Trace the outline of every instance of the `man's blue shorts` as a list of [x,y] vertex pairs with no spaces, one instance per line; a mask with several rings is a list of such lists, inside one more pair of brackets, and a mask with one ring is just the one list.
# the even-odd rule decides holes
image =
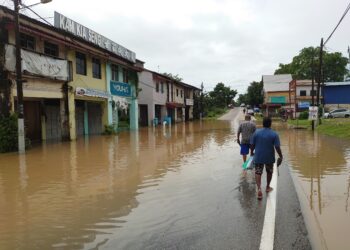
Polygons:
[[249,154],[250,144],[242,144],[240,145],[241,147],[240,154],[243,155],[247,155]]

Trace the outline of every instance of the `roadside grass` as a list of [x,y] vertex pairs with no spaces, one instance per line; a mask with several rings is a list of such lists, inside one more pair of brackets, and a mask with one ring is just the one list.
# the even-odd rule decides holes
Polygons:
[[317,131],[323,134],[324,134],[341,138],[345,138],[350,139],[350,119],[348,118],[337,118],[333,119],[322,119],[322,124],[317,127]]
[[[320,125],[316,126],[316,129],[319,133],[336,137],[350,139],[350,119],[348,118],[336,118],[332,119],[322,119]],[[298,128],[311,129],[311,121],[307,120],[288,120],[288,124],[293,128]]]
[[212,109],[208,111],[207,110],[207,115],[202,119],[204,120],[215,120],[217,119],[228,111],[228,109],[226,108],[214,108]]
[[288,124],[290,125],[294,128],[300,128],[311,129],[311,121],[309,120],[302,120],[296,119],[294,120],[288,119]]

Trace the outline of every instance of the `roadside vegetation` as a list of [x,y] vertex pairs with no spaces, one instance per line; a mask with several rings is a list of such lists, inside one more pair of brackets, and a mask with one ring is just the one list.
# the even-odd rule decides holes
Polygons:
[[[321,124],[320,124],[316,127],[316,131],[320,132],[319,133],[340,138],[343,138],[350,139],[350,119],[348,118],[335,118],[333,119],[321,119]],[[288,124],[290,125],[294,128],[302,128],[311,130],[312,128],[311,122],[312,121],[303,119],[304,120],[298,119],[294,119],[296,120],[288,120]]]
[[225,86],[224,83],[218,83],[213,90],[208,92],[204,92],[204,87],[202,83],[201,87],[202,91],[200,96],[195,96],[194,116],[195,118],[199,118],[201,112],[204,119],[216,119],[223,114],[227,112],[229,106],[233,107],[234,103],[234,99],[237,94],[236,90],[232,89],[228,86]]

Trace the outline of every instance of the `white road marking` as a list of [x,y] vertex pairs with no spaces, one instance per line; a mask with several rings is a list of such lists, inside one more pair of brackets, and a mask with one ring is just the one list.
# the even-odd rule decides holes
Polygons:
[[267,192],[266,203],[266,207],[264,221],[260,245],[259,249],[262,250],[273,250],[274,246],[275,224],[276,213],[277,195],[277,175],[278,171],[277,166],[278,165],[274,164],[274,168],[273,175],[270,185],[273,189],[273,191],[268,193]]

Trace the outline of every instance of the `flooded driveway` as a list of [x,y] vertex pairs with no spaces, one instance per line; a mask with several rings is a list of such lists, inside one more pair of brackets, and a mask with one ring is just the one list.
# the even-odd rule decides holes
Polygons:
[[289,156],[289,164],[291,168],[303,211],[305,220],[311,240],[315,249],[349,249],[350,243],[349,233],[350,227],[350,141],[327,136],[320,135],[311,131],[300,130],[281,131],[282,141],[288,142],[285,146]]
[[242,177],[241,165],[242,161],[235,138],[235,123],[228,121],[209,121],[173,125],[171,128],[146,128],[134,133],[125,132],[116,136],[81,138],[77,141],[43,145],[30,150],[24,155],[19,156],[15,153],[0,155],[0,249],[152,249],[156,248],[173,249],[230,249],[233,245],[237,249],[256,249],[259,245],[263,221],[265,203],[256,200],[253,176]]

